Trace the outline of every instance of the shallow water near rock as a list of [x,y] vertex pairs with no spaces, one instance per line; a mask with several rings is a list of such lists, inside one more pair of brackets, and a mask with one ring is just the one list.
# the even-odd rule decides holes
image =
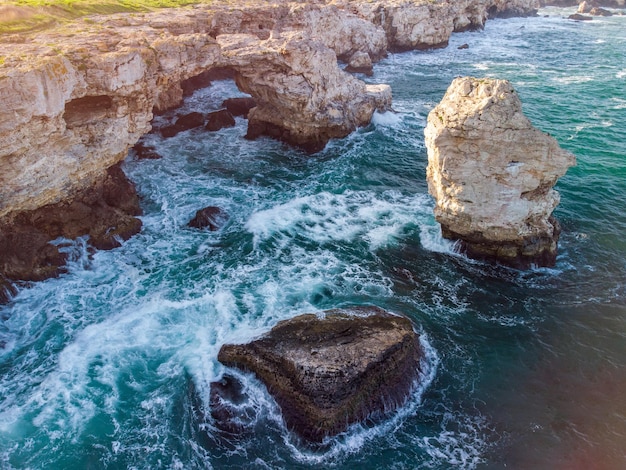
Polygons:
[[[311,157],[272,140],[246,141],[246,120],[215,134],[193,129],[168,140],[149,135],[162,160],[128,160],[123,167],[142,195],[144,229],[120,248],[89,256],[83,240],[73,243],[70,273],[21,291],[12,304],[0,307],[0,468],[397,468],[592,468],[609,469],[626,467],[626,194],[626,64],[626,17],[597,18],[584,24],[566,20],[569,9],[543,9],[539,17],[489,21],[485,31],[453,35],[448,49],[389,55],[367,81],[392,84],[396,114],[376,115],[373,123]],[[519,272],[470,261],[453,253],[452,246],[440,238],[425,180],[426,156],[422,135],[426,117],[456,75],[489,76],[511,80],[533,125],[551,134],[579,160],[557,184],[562,202],[555,212],[563,227],[556,268]],[[209,404],[209,384],[225,372],[216,357],[222,343],[248,341],[287,317],[350,305],[375,305],[410,317],[422,336],[427,354],[422,387],[417,388],[406,406],[383,421],[364,423],[314,449],[303,446],[284,428],[276,405],[256,379],[241,373],[246,421],[241,435],[222,434],[202,412]],[[217,110],[224,98],[241,94],[226,80],[190,96],[184,112]],[[218,232],[201,231],[185,227],[197,210],[207,206],[221,207],[231,218]]]

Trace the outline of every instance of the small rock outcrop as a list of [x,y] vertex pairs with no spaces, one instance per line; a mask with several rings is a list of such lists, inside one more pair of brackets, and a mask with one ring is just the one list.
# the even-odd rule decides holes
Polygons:
[[267,334],[251,343],[240,345],[227,344],[220,349],[218,360],[224,364],[254,372],[265,384],[281,408],[287,427],[306,440],[316,442],[345,430],[350,424],[390,411],[404,402],[419,376],[421,358],[423,354],[418,336],[407,318],[393,315],[377,307],[356,307],[326,311],[323,317],[312,314],[303,315],[279,323]]
[[362,73],[368,76],[373,76],[373,65],[370,57],[368,53],[362,52],[357,52],[351,57],[345,70],[350,73]]
[[208,206],[208,207],[198,210],[192,220],[188,224],[189,227],[201,229],[207,228],[211,231],[216,231],[223,227],[228,220],[229,219],[228,214],[218,207],[212,206]]
[[256,103],[253,98],[247,97],[239,97],[235,98],[229,98],[223,101],[222,107],[226,108],[231,115],[235,117],[241,116],[247,119],[250,110],[256,106]]
[[209,131],[217,131],[224,128],[231,127],[235,126],[236,122],[232,114],[226,109],[222,109],[217,111],[212,112],[207,115],[207,121],[205,129]]
[[569,15],[568,18],[568,19],[576,21],[591,21],[593,18],[590,16],[583,15],[578,13],[574,13],[576,14]]
[[166,138],[172,137],[183,131],[189,130],[203,126],[205,121],[205,118],[203,114],[198,112],[192,112],[177,118],[174,124],[164,127],[160,131],[161,135]]
[[429,161],[427,171],[429,191],[435,198],[435,217],[440,224],[445,238],[460,241],[462,251],[472,258],[491,260],[510,266],[524,269],[533,266],[550,266],[555,264],[560,227],[552,214],[559,201],[559,195],[553,188],[558,178],[564,175],[569,167],[575,164],[575,156],[559,147],[555,139],[535,128],[523,114],[520,100],[510,83],[504,80],[463,77],[453,81],[442,100],[429,114],[425,135]]

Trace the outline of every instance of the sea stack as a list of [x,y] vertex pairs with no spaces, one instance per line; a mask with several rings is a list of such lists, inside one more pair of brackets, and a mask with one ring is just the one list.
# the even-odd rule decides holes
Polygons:
[[460,250],[472,258],[491,261],[521,269],[527,269],[534,266],[551,266],[555,265],[560,226],[552,214],[561,197],[553,188],[558,179],[576,162],[573,154],[560,148],[555,139],[534,127],[523,113],[521,102],[511,84],[505,80],[462,77],[454,80],[442,100],[429,114],[425,134],[429,162],[427,172],[429,191],[435,199],[435,217],[440,224],[444,238],[460,241]]
[[[218,360],[228,366],[233,366],[254,372],[265,384],[281,408],[287,427],[307,441],[320,442],[325,438],[346,430],[350,424],[391,411],[404,402],[420,377],[420,363],[423,353],[418,336],[407,318],[389,313],[377,307],[355,307],[324,312],[323,316],[308,314],[280,322],[268,333],[255,341],[243,345],[226,344],[220,349]],[[229,406],[222,400],[213,400],[220,407]]]

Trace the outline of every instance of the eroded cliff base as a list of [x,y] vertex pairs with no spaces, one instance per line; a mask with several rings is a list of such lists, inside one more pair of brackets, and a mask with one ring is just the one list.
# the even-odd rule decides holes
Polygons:
[[[115,165],[105,171],[101,179],[86,188],[79,191],[66,201],[48,205],[32,211],[26,211],[4,218],[0,226],[0,281],[5,284],[9,281],[38,281],[57,276],[64,271],[68,255],[62,248],[65,244],[61,239],[71,240],[86,235],[90,246],[99,249],[110,249],[120,246],[121,241],[126,240],[140,231],[142,223],[136,216],[141,214],[139,199],[134,186],[126,177],[119,165]],[[8,288],[2,290],[10,295],[3,295],[5,302],[15,290]],[[59,243],[49,243],[57,239]]]
[[457,233],[445,226],[441,227],[443,237],[452,240],[457,240],[457,250],[473,259],[479,260],[495,264],[499,264],[523,270],[539,266],[554,266],[556,262],[558,243],[561,231],[560,223],[553,217],[549,217],[549,221],[554,229],[550,233],[549,229],[542,235],[524,237],[514,241],[499,241],[489,240],[482,233],[466,234]]

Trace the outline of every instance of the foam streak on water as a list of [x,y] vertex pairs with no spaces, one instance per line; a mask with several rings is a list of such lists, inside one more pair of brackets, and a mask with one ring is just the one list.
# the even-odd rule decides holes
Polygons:
[[[145,212],[143,231],[116,250],[89,254],[84,238],[72,242],[70,273],[21,291],[13,303],[0,308],[0,468],[399,468],[625,468],[626,310],[626,153],[625,87],[626,17],[597,18],[584,24],[565,20],[568,10],[549,8],[535,18],[490,21],[483,32],[454,34],[447,49],[391,55],[376,66],[373,82],[392,84],[395,113],[376,114],[370,124],[312,157],[268,139],[245,141],[246,120],[218,133],[188,131],[166,141],[155,135],[146,137],[165,158],[138,162],[132,154],[123,168],[137,185]],[[558,184],[562,202],[556,213],[563,226],[557,267],[523,273],[466,260],[440,235],[425,182],[426,155],[422,133],[429,110],[439,101],[452,79],[461,74],[511,79],[532,122],[578,156],[578,164]],[[244,384],[246,423],[240,436],[222,433],[208,415],[210,383],[225,373],[216,358],[221,344],[254,339],[279,321],[301,313],[353,305],[376,305],[411,317],[426,349],[422,381],[405,406],[379,421],[356,425],[319,448],[304,447],[284,426],[277,406],[262,385],[248,374],[234,372]],[[242,94],[226,80],[193,94],[183,111],[218,109],[223,98]],[[231,216],[222,231],[208,232],[185,227],[197,209],[210,205],[220,206]]]

